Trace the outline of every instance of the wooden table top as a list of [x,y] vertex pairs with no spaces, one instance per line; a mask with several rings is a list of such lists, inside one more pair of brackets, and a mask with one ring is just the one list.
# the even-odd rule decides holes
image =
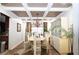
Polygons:
[[39,38],[31,36],[31,38],[30,36],[28,40],[31,41],[38,40],[42,41],[45,40],[45,37],[39,37]]

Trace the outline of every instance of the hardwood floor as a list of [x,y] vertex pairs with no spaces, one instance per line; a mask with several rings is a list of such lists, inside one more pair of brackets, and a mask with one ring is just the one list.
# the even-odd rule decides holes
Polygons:
[[[14,49],[7,52],[5,55],[18,55],[20,54],[16,52],[19,51],[21,52],[23,49],[23,43],[21,44]],[[50,52],[46,53],[46,49],[43,49],[42,47],[41,51],[41,55],[59,55],[56,51],[55,49],[50,46],[49,51]],[[21,55],[33,55],[33,51],[32,50],[30,51],[26,52],[28,53],[24,53]]]

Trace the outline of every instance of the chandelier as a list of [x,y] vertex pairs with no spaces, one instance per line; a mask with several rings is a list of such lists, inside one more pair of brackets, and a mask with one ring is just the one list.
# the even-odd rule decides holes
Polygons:
[[36,16],[37,14],[37,19],[36,19],[34,24],[37,28],[38,27],[41,25],[38,18],[39,14],[37,12]]

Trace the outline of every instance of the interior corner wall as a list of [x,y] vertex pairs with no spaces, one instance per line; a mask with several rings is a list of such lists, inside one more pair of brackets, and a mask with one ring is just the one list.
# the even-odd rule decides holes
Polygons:
[[[24,29],[26,28],[22,25],[24,24],[19,20],[21,19],[10,18],[9,25],[9,50],[13,49],[17,46],[23,42],[25,36],[23,35],[24,33]],[[20,23],[21,25],[21,32],[17,32],[17,23]],[[24,27],[24,28],[23,29],[23,27]]]
[[73,18],[73,28],[74,36],[73,39],[74,37],[73,44],[73,51],[75,55],[78,55],[79,53],[79,3],[73,3],[73,9],[72,7],[73,14],[72,12]]
[[73,24],[73,34],[74,32],[73,37],[73,52],[76,56],[77,55],[79,54],[79,3],[73,3],[72,6],[71,10],[70,10],[66,12],[65,12],[64,16],[67,16],[69,20],[71,23],[69,24]]
[[48,29],[49,32],[51,27],[51,22],[48,22],[47,26],[49,27],[47,27]]

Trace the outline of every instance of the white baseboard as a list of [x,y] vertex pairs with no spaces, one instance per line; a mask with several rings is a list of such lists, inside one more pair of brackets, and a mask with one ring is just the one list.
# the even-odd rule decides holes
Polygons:
[[11,50],[15,48],[23,42],[23,40],[19,42],[18,43],[11,47],[9,47],[9,50]]

